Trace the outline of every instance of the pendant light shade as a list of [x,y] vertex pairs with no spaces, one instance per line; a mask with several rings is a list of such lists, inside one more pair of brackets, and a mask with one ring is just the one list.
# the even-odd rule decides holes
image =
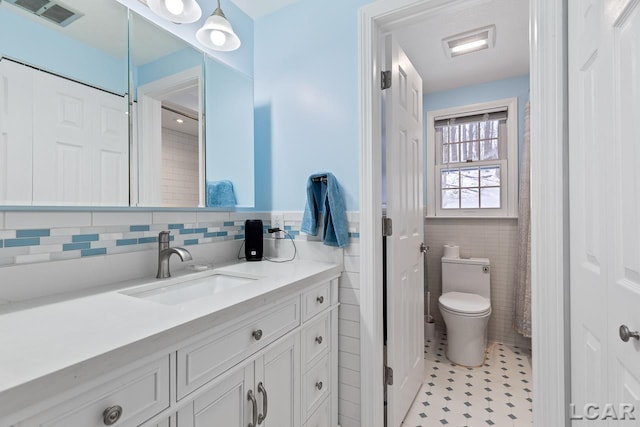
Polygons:
[[211,49],[219,51],[232,51],[238,49],[242,43],[233,30],[231,25],[224,14],[220,7],[220,0],[218,0],[218,6],[211,16],[207,19],[202,27],[196,32],[196,39],[205,46]]
[[155,13],[163,18],[171,21],[175,23],[192,23],[198,21],[202,15],[202,11],[196,0],[147,0],[149,8]]

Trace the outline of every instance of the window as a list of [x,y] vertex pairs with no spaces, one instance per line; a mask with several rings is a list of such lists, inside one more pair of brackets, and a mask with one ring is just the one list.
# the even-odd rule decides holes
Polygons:
[[428,135],[427,139],[428,201],[427,211],[429,216],[500,216],[504,217],[517,216],[517,98],[494,102],[429,112],[427,119]]

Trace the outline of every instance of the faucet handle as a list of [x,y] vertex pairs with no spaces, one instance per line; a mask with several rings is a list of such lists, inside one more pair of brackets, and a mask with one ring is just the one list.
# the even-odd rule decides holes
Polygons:
[[170,241],[170,231],[160,231],[158,235],[158,242],[162,244],[168,244]]

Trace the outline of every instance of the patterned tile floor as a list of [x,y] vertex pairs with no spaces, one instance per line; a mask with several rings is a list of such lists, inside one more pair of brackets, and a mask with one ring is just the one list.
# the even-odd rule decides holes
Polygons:
[[445,355],[446,339],[431,341],[427,341],[425,347],[425,381],[402,425],[404,427],[430,427],[435,426],[474,427],[478,426],[519,427],[532,425],[532,379],[530,357],[530,351],[497,343],[490,344],[487,349],[487,355],[484,366],[473,368],[462,367],[449,362]]

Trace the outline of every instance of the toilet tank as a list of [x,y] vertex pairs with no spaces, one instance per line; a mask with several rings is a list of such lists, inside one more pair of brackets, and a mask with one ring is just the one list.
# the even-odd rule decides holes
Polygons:
[[488,258],[446,258],[442,257],[442,293],[453,292],[463,292],[477,294],[490,300],[490,263]]

